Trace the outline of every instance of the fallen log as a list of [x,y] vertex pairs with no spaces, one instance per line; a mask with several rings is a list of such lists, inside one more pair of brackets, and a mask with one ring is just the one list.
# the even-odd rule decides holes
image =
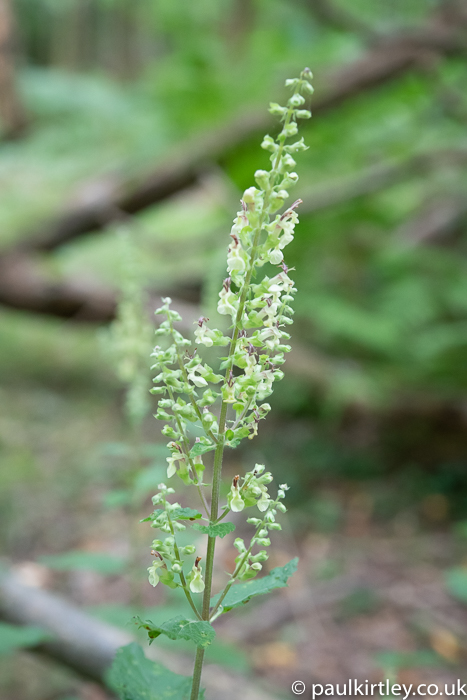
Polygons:
[[[21,243],[16,246],[20,251],[51,251],[80,236],[102,230],[111,222],[119,220],[123,214],[132,215],[194,185],[206,168],[223,164],[238,146],[253,138],[259,138],[273,125],[270,116],[262,110],[237,118],[221,128],[213,129],[203,136],[197,135],[194,142],[186,143],[150,173],[145,172],[129,180],[123,177],[96,186],[93,196],[80,203],[76,202],[36,228],[20,236]],[[336,108],[348,100],[393,80],[409,70],[425,70],[427,58],[463,54],[467,53],[467,44],[463,32],[467,19],[462,15],[445,17],[435,15],[430,23],[420,29],[381,38],[359,58],[349,64],[328,70],[316,78],[316,96],[313,100],[313,112],[315,116]]]
[[[47,656],[63,664],[83,677],[104,684],[103,677],[110,666],[118,648],[134,641],[134,637],[128,633],[94,618],[69,601],[51,592],[24,583],[20,575],[7,568],[0,569],[0,619],[14,624],[39,626],[51,635],[51,639],[34,646],[33,651]],[[274,694],[262,689],[251,680],[217,666],[207,664],[203,676],[203,682],[206,686],[206,700],[239,700],[275,700]],[[186,675],[192,664],[192,660],[159,648],[151,647],[145,655],[156,660],[177,673]]]
[[[117,308],[117,292],[91,279],[51,279],[42,271],[39,255],[34,255],[29,242],[24,243],[0,254],[0,303],[8,307],[80,322],[106,323],[114,319]],[[342,205],[360,197],[369,196],[401,182],[435,170],[466,167],[467,151],[463,149],[440,149],[417,154],[403,162],[388,162],[365,168],[356,174],[299,193],[304,202],[300,208],[301,214],[311,215],[332,207]],[[432,217],[421,216],[416,235],[409,230],[400,234],[406,236],[409,244],[422,244],[429,241],[436,242],[437,236],[432,233]],[[180,298],[182,290],[169,290],[163,293]],[[198,301],[199,295],[195,289],[191,299],[192,303]],[[153,291],[150,296],[155,299],[162,295]],[[455,217],[456,213],[449,208],[449,212]]]

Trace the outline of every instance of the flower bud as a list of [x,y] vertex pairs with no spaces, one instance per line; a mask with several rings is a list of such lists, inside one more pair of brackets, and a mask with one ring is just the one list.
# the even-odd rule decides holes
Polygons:
[[264,138],[262,144],[261,142],[261,147],[265,150],[267,150],[274,153],[277,151],[278,147],[274,140],[271,136],[267,135]]
[[246,204],[250,204],[254,203],[255,199],[255,194],[256,196],[259,192],[258,188],[253,187],[251,187],[246,190],[245,191],[243,195],[243,200]]
[[181,548],[180,550],[183,554],[188,555],[194,554],[196,550],[196,547],[193,545],[186,545],[186,546]]
[[279,116],[283,116],[288,113],[286,112],[288,111],[286,107],[282,107],[277,103],[273,103],[271,102],[268,110],[272,115]]
[[314,93],[314,89],[312,85],[307,81],[303,81],[300,88],[301,92],[305,94],[311,95]]
[[261,550],[261,551],[251,557],[251,561],[255,563],[258,562],[263,562],[267,560],[268,560],[269,556],[266,550]]
[[288,106],[294,108],[295,108],[299,107],[305,103],[305,98],[301,95],[299,93],[295,93],[288,101]]
[[234,546],[240,553],[241,554],[245,553],[247,550],[243,539],[238,537],[234,541]]
[[288,125],[284,126],[284,127],[280,135],[288,137],[296,135],[298,132],[298,128],[295,122],[290,122]]
[[274,248],[276,249],[271,250],[268,255],[269,262],[274,265],[278,265],[282,262],[283,258],[283,254],[281,250],[278,248]]
[[270,173],[264,170],[257,170],[255,173],[255,179],[258,184],[262,189],[266,189],[269,185],[269,181]]

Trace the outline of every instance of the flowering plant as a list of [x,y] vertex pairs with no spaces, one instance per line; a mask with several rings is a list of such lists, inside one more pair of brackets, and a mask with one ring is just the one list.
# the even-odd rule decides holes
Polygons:
[[[196,491],[201,511],[183,507],[172,499],[176,489],[161,482],[153,499],[154,511],[146,520],[165,537],[152,542],[154,560],[148,571],[150,584],[182,589],[195,619],[179,616],[159,625],[139,620],[151,640],[161,634],[193,641],[197,648],[193,677],[180,691],[180,696],[196,700],[200,697],[200,683],[205,650],[215,636],[212,624],[217,617],[261,594],[286,585],[297,564],[297,559],[255,580],[268,556],[271,532],[282,528],[276,517],[287,510],[283,502],[288,486],[282,483],[273,497],[269,490],[273,477],[260,463],[243,476],[234,476],[225,505],[219,505],[224,448],[236,448],[244,438],[252,439],[257,435],[259,426],[272,408],[265,400],[272,394],[274,382],[283,378],[282,366],[290,349],[287,326],[292,325],[294,284],[284,259],[284,249],[293,239],[300,199],[279,213],[289,196],[288,189],[297,182],[294,155],[306,149],[303,138],[287,144],[287,139],[298,134],[297,119],[307,119],[312,115],[304,106],[307,96],[313,94],[310,69],[305,69],[298,78],[285,81],[293,93],[285,107],[272,102],[269,112],[280,117],[282,128],[277,138],[266,135],[261,146],[271,153],[271,169],[255,171],[256,185],[245,190],[231,231],[227,259],[227,276],[219,293],[218,312],[231,320],[231,335],[210,326],[208,317],[200,317],[194,333],[196,347],[176,329],[175,324],[182,319],[166,297],[156,313],[165,317],[155,333],[162,342],[152,352],[155,387],[150,392],[159,396],[156,418],[166,423],[161,432],[168,438],[167,479],[177,476]],[[237,552],[234,569],[221,592],[212,597],[212,582],[216,539],[234,531],[236,525],[225,520],[230,512],[237,513],[247,509],[258,509],[246,521],[253,528],[249,544],[239,537],[233,542]],[[208,537],[204,568],[194,545],[179,546],[176,536],[189,525]],[[228,348],[227,355],[220,360],[220,374],[204,361],[199,352],[199,346]],[[205,481],[205,463],[210,452],[214,454],[211,484]],[[264,266],[276,268],[272,276],[258,274]]]

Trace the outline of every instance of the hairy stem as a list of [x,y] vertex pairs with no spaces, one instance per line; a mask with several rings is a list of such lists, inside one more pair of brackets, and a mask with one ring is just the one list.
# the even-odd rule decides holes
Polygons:
[[205,651],[203,647],[198,647],[196,652],[195,663],[192,686],[190,700],[198,700],[199,694],[201,677],[204,658],[204,651]]
[[[260,221],[256,230],[250,256],[250,265],[243,285],[236,317],[234,330],[230,346],[224,384],[228,382],[235,352],[243,314],[253,270],[261,233],[264,223],[264,215]],[[214,523],[218,520],[219,498],[223,458],[225,443],[225,433],[228,405],[227,401],[223,401],[220,413],[218,439],[214,459],[210,522]],[[208,541],[206,558],[205,587],[203,601],[202,620],[210,621],[210,606],[216,537],[208,537]],[[198,700],[200,681],[204,656],[204,650],[198,647],[195,662],[192,689],[191,700]]]

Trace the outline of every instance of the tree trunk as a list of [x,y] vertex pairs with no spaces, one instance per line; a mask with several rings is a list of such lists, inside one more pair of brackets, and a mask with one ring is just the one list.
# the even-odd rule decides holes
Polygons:
[[26,114],[16,88],[14,68],[14,24],[10,0],[0,0],[0,123],[1,134],[3,139],[13,139],[19,137],[25,130],[27,123]]

